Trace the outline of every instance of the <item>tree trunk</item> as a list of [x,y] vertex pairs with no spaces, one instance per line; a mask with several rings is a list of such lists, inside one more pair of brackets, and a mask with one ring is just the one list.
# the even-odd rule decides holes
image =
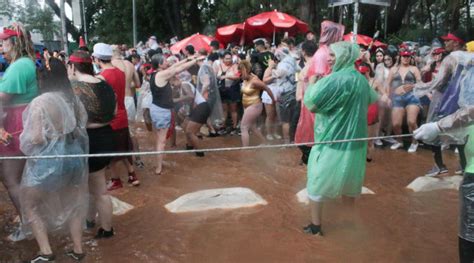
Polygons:
[[409,6],[410,6],[411,1],[409,0],[400,0],[398,1],[392,1],[391,7],[389,9],[387,30],[389,35],[395,33],[401,29],[403,19],[400,18],[404,18]]
[[427,3],[426,9],[428,14],[428,19],[429,21],[430,31],[433,32],[431,33],[435,35],[434,29],[432,16],[431,11],[431,5]]

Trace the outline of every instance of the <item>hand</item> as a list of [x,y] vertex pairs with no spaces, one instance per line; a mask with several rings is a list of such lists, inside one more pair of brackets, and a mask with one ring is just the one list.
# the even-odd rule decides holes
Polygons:
[[274,68],[276,64],[275,61],[270,58],[268,61],[268,67],[270,68]]
[[421,140],[427,142],[431,142],[435,140],[441,132],[440,128],[436,122],[430,122],[432,123],[428,123],[424,124],[413,132],[414,134],[414,138],[418,140]]
[[400,96],[405,94],[406,93],[404,87],[404,85],[403,85],[399,87],[394,90],[394,92],[395,94]]
[[385,103],[388,104],[389,104],[390,100],[390,98],[385,94],[382,95],[380,100]]

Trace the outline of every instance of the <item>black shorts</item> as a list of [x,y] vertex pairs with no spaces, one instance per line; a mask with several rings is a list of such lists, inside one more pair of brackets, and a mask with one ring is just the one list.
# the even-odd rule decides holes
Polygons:
[[229,87],[221,88],[219,90],[221,98],[222,103],[236,103],[240,102],[241,99],[240,82]]
[[189,118],[192,121],[201,124],[206,124],[207,120],[210,115],[211,111],[209,104],[207,102],[203,102],[198,105],[193,109],[191,111]]
[[278,108],[280,115],[280,121],[286,123],[290,123],[295,114],[299,113],[297,105],[296,97],[295,96],[295,91],[291,92],[282,93],[280,97],[280,103],[278,104]]
[[[133,144],[130,136],[130,132],[128,127],[120,129],[114,131],[117,135],[116,134],[115,148],[115,152],[121,153],[134,151],[133,150]],[[127,158],[130,164],[133,164],[133,160],[131,156],[119,156],[121,157],[116,157],[112,159],[115,160],[119,160]]]
[[[115,133],[109,125],[104,127],[93,129],[86,129],[89,137],[89,154],[107,153],[111,153],[115,152],[116,131]],[[110,164],[113,157],[92,157],[88,159],[89,172],[91,173],[99,171],[103,169]]]

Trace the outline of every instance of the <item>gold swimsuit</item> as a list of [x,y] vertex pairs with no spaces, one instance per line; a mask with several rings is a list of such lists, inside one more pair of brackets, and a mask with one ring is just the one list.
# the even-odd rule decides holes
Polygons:
[[243,92],[242,103],[245,109],[246,108],[254,104],[257,104],[261,102],[260,94],[260,90],[254,88],[253,89],[250,81],[247,81],[243,83],[243,85],[241,90],[242,94]]

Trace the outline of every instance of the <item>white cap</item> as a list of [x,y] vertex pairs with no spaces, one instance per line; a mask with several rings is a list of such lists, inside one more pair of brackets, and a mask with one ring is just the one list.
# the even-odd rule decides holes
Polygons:
[[93,50],[92,56],[102,60],[111,60],[113,55],[113,50],[111,46],[107,44],[103,43],[98,43],[94,45]]

